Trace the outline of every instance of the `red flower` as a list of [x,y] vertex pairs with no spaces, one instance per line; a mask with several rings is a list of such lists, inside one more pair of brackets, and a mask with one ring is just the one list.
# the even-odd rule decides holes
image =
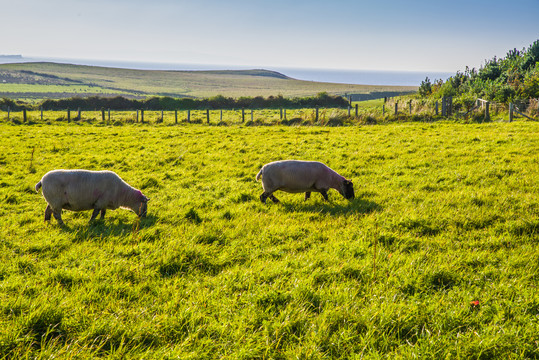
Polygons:
[[470,304],[472,307],[476,307],[479,306],[480,302],[477,300],[473,300],[475,301],[471,301]]

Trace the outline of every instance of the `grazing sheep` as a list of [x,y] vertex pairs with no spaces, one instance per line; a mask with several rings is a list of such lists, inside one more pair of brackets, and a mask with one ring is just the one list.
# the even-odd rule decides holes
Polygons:
[[268,197],[275,203],[280,201],[273,195],[273,191],[280,190],[291,193],[305,192],[305,200],[309,199],[312,192],[320,192],[326,201],[328,200],[327,191],[332,188],[338,191],[341,195],[347,199],[354,199],[354,191],[352,181],[346,179],[330,168],[323,163],[312,161],[284,160],[269,163],[263,166],[256,176],[257,181],[262,179],[262,184],[264,191],[259,199],[264,203]]
[[130,209],[141,217],[145,217],[147,213],[147,203],[149,199],[139,190],[132,187],[125,182],[115,173],[111,171],[67,170],[52,170],[44,175],[34,188],[38,191],[42,187],[42,193],[48,204],[45,211],[45,221],[49,221],[53,213],[59,224],[63,225],[61,214],[63,209],[74,211],[93,210],[90,221],[94,220],[100,211],[102,220],[105,215],[106,209],[116,209],[120,207]]

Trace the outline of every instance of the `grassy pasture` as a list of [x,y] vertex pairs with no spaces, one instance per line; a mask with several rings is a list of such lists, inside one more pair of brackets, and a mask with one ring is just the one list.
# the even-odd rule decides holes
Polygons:
[[[105,94],[132,95],[137,97],[154,95],[178,97],[185,96],[202,98],[222,95],[227,97],[258,96],[264,97],[282,95],[286,97],[298,97],[313,96],[321,92],[332,94],[343,94],[347,93],[366,94],[374,92],[398,92],[409,93],[417,91],[418,86],[386,86],[343,84],[299,80],[287,77],[275,72],[264,70],[216,71],[173,71],[139,70],[53,63],[22,63],[18,64],[0,64],[0,80],[6,78],[6,83],[0,82],[0,95],[16,99],[28,98],[41,99],[61,97],[62,92],[74,97],[74,88],[80,88],[82,94]],[[28,89],[25,84],[34,84]]]
[[[339,127],[263,127],[154,124],[111,126],[76,123],[20,125],[1,123],[0,166],[0,358],[177,358],[282,359],[385,358],[518,359],[539,357],[539,244],[539,182],[539,124],[529,122],[480,124],[420,123]],[[112,169],[151,198],[148,218],[139,221],[134,214],[124,210],[109,211],[105,220],[88,225],[89,213],[64,213],[65,228],[43,224],[44,199],[32,189],[44,173],[53,168]],[[263,163],[284,157],[321,160],[356,183],[356,199],[350,202],[331,190],[328,204],[316,193],[305,203],[301,194],[276,193],[281,204],[260,204],[261,185],[253,179]]]

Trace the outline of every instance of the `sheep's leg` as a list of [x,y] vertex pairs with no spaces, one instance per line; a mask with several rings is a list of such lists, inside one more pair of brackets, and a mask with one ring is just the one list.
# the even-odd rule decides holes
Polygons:
[[279,200],[271,193],[264,191],[260,196],[260,198],[261,202],[265,204],[266,203],[266,199],[269,198],[275,203],[279,203]]
[[306,201],[310,198],[311,194],[311,192],[305,192],[305,196],[304,200]]
[[91,223],[96,218],[100,211],[100,209],[96,208],[94,208],[90,221]]
[[326,190],[320,190],[321,195],[323,196],[324,200],[329,201],[328,195]]
[[53,214],[59,225],[63,226],[64,224],[64,223],[61,217],[61,210],[57,211],[53,211]]
[[45,211],[44,220],[46,221],[50,221],[52,213],[53,213],[52,209],[49,204],[48,204]]
[[103,209],[102,208],[101,213],[100,219],[104,219],[106,211],[106,209]]

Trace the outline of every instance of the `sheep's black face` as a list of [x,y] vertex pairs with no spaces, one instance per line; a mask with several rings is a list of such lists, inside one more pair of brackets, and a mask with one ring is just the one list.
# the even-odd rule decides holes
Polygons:
[[348,180],[344,180],[343,183],[342,187],[343,189],[343,196],[347,199],[354,199],[355,195],[352,181]]
[[146,217],[147,213],[147,203],[149,200],[150,199],[145,196],[143,196],[143,200],[140,203],[139,209],[138,213],[139,217]]
[[146,217],[147,213],[147,204],[148,203],[145,202],[141,203],[139,211],[139,217]]

